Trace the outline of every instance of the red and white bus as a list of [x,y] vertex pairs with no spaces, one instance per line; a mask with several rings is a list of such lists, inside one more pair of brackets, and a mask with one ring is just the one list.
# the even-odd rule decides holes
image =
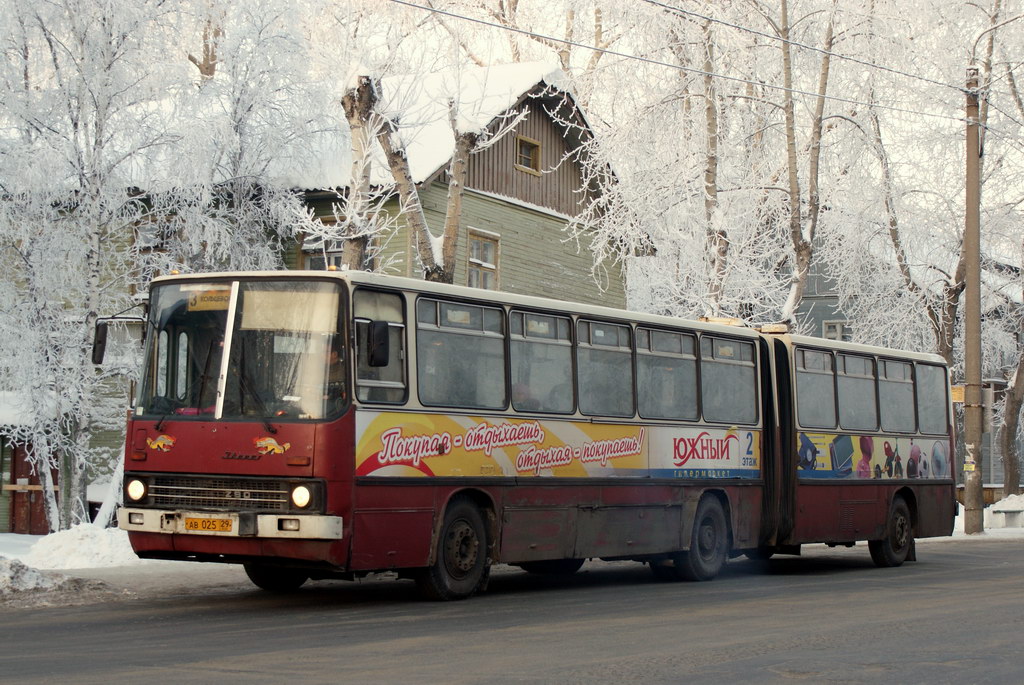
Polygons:
[[955,507],[948,374],[941,357],[371,274],[335,271],[168,276],[154,281],[149,301],[145,366],[128,429],[123,506],[117,518],[140,557],[242,563],[254,584],[274,592],[295,589],[310,578],[352,578],[383,570],[416,579],[425,595],[443,600],[468,597],[484,587],[493,563],[513,564],[534,573],[572,573],[588,558],[643,561],[662,579],[711,580],[731,555],[797,554],[804,543],[847,545],[866,540],[875,563],[892,567],[914,557],[914,538],[951,534]]

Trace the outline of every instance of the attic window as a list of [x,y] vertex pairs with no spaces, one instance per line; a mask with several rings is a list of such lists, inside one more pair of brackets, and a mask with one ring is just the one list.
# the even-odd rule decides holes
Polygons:
[[521,136],[516,136],[516,160],[515,167],[520,170],[540,176],[541,169],[540,164],[540,154],[541,150],[540,143],[535,140]]

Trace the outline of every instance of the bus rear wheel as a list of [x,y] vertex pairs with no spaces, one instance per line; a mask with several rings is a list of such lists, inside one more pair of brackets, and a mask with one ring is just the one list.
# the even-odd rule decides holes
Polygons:
[[908,505],[902,497],[897,496],[893,500],[886,525],[886,535],[884,539],[868,541],[871,558],[877,567],[897,567],[901,565],[907,560],[913,545],[913,534],[912,521]]
[[725,514],[720,502],[715,496],[704,496],[698,505],[692,528],[690,548],[688,552],[676,558],[674,566],[680,578],[691,581],[703,581],[713,579],[725,564],[728,552],[729,532]]
[[435,551],[435,562],[417,576],[417,583],[420,591],[426,598],[436,600],[454,600],[469,598],[485,585],[490,569],[487,561],[487,540],[483,516],[479,508],[468,499],[459,498],[452,501],[447,508]]
[[650,568],[655,578],[660,581],[699,581],[710,580],[716,576],[726,562],[729,542],[729,529],[723,508],[719,500],[713,496],[706,496],[699,502],[693,524],[689,551],[676,553],[665,559],[654,560],[650,562]]
[[308,574],[301,570],[290,568],[248,563],[243,566],[250,580],[258,587],[264,590],[275,593],[288,593],[299,589],[309,578]]
[[519,566],[525,571],[532,574],[541,575],[561,575],[566,576],[574,574],[583,566],[584,559],[557,559],[555,560],[546,560],[520,563]]

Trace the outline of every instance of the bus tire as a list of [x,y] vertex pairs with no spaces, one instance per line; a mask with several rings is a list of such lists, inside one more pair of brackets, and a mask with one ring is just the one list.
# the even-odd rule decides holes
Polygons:
[[699,502],[693,524],[689,551],[677,556],[674,561],[674,567],[677,575],[682,579],[692,581],[704,581],[713,579],[725,564],[727,558],[729,542],[729,531],[725,513],[719,500],[713,496],[705,496]]
[[274,593],[289,593],[298,590],[309,578],[308,574],[300,569],[247,563],[244,567],[246,573],[250,580],[258,587],[266,591]]
[[539,575],[556,575],[567,576],[575,574],[582,566],[585,561],[582,559],[557,559],[553,560],[545,560],[519,563],[520,568],[529,573]]
[[913,546],[913,534],[912,521],[909,508],[904,499],[897,495],[892,502],[886,524],[885,538],[878,540],[869,540],[868,544],[871,557],[877,567],[897,567],[903,564],[907,559]]
[[437,542],[434,563],[417,575],[417,584],[422,595],[431,600],[455,600],[468,598],[484,587],[489,575],[487,541],[484,519],[480,510],[473,502],[464,498],[455,498],[448,506]]

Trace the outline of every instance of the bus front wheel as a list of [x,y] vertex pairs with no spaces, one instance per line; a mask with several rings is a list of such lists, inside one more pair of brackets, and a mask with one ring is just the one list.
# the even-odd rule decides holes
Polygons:
[[244,567],[246,573],[250,580],[258,587],[264,590],[275,593],[286,593],[295,591],[299,588],[308,580],[309,576],[302,570],[289,568],[247,563]]
[[897,567],[907,560],[913,545],[913,533],[911,516],[908,505],[902,497],[894,497],[886,525],[885,538],[868,542],[871,558],[877,567]]
[[703,581],[713,579],[725,564],[728,552],[729,536],[727,520],[721,502],[715,496],[704,496],[698,505],[692,528],[690,549],[675,560],[676,573],[683,579],[693,581]]
[[483,516],[479,508],[468,499],[460,498],[452,501],[447,509],[435,552],[435,562],[417,577],[417,583],[421,592],[426,598],[436,600],[456,600],[470,597],[485,585],[490,570],[487,561],[487,540]]

